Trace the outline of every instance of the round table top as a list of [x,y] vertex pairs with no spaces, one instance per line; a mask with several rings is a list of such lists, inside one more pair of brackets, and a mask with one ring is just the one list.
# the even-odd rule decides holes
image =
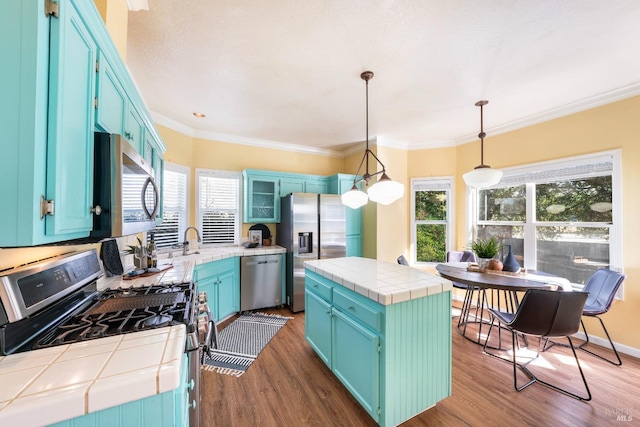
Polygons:
[[563,281],[569,282],[564,279],[557,277],[548,277],[530,274],[512,275],[472,271],[468,271],[466,266],[458,265],[438,264],[436,267],[437,272],[443,277],[452,281],[468,285],[486,288],[514,291],[525,291],[529,289],[544,289],[555,290],[562,289],[564,284]]

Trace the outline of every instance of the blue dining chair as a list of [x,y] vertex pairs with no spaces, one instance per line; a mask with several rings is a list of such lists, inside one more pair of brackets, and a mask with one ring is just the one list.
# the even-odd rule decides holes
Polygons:
[[589,293],[582,315],[590,317],[594,317],[598,319],[616,357],[617,361],[612,360],[585,348],[584,347],[590,342],[588,333],[582,320],[581,325],[586,337],[586,341],[579,345],[577,348],[619,367],[622,363],[619,355],[600,315],[608,312],[612,305],[616,294],[627,276],[612,270],[603,268],[595,271],[584,286],[583,291]]

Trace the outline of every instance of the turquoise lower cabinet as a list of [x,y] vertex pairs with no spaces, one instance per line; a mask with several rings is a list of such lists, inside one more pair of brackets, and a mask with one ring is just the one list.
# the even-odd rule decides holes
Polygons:
[[380,359],[379,355],[380,347],[380,338],[378,334],[372,332],[345,313],[333,308],[332,313],[332,369],[334,373],[374,419],[378,422]]
[[194,272],[194,279],[197,283],[198,287],[198,292],[207,292],[209,309],[213,311],[215,320],[219,321],[239,312],[240,306],[239,257],[233,257],[218,261],[214,261],[196,266]]
[[316,353],[376,422],[381,426],[396,426],[429,408],[451,394],[451,291],[444,292],[385,306],[346,288],[310,270],[305,270],[305,337]]
[[188,398],[190,381],[188,375],[188,365],[186,356],[183,357],[180,385],[176,390],[159,394],[106,409],[54,424],[49,427],[100,427],[104,426],[113,427],[189,427],[189,411],[191,407]]
[[307,291],[305,295],[305,334],[307,340],[315,351],[326,364],[331,368],[331,333],[332,329],[331,320],[331,305],[313,292]]

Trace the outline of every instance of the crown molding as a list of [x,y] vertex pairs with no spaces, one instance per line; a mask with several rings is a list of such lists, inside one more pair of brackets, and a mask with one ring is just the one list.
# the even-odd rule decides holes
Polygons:
[[299,145],[267,140],[217,133],[199,131],[160,114],[152,111],[151,116],[156,123],[182,133],[190,137],[213,141],[266,148],[278,149],[279,150],[332,157],[343,158],[345,153],[339,151]]
[[[485,129],[486,134],[495,135],[505,133],[573,114],[591,109],[640,95],[640,81],[632,84],[571,103],[526,117],[493,127]],[[477,134],[473,134],[455,139],[454,145],[460,145],[478,140]]]

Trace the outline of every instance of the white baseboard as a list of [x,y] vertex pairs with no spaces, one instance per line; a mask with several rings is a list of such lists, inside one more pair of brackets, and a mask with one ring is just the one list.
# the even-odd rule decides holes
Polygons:
[[[625,345],[614,341],[614,344],[618,352],[640,359],[640,349]],[[606,348],[609,348],[609,341],[605,338],[601,338],[592,334],[590,337],[590,343]],[[452,294],[452,299],[458,301],[462,302],[465,296],[461,295]],[[582,331],[577,333],[572,336],[582,340],[586,339],[585,335]],[[475,307],[475,303],[473,306]]]

